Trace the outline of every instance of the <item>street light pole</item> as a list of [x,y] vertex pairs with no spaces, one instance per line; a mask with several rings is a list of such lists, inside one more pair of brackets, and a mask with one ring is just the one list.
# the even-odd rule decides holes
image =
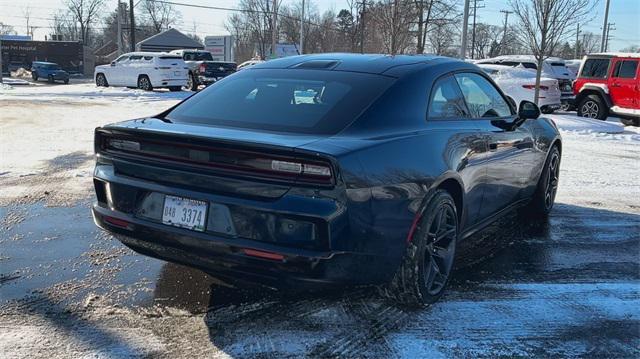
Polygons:
[[463,17],[463,25],[461,41],[460,58],[464,60],[466,56],[467,40],[468,22],[469,14],[470,0],[465,0],[464,10]]
[[299,54],[301,55],[303,54],[304,30],[304,26],[305,6],[305,0],[302,0],[301,22],[300,25],[300,35]]
[[130,7],[129,11],[130,19],[130,49],[131,53],[136,51],[135,30],[134,8],[134,4],[133,0],[130,0]]
[[605,50],[606,44],[607,31],[608,23],[608,16],[609,10],[610,0],[606,0],[605,14],[602,28],[603,28],[602,34],[600,51],[603,52],[607,50]]

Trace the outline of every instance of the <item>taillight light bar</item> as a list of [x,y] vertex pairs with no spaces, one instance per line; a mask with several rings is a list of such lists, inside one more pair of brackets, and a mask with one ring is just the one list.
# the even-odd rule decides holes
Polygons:
[[[251,151],[180,144],[157,141],[138,141],[134,139],[129,139],[105,136],[96,131],[96,151],[112,151],[139,156],[151,157],[171,161],[217,168],[262,177],[291,180],[295,180],[302,183],[330,185],[334,184],[334,176],[331,164],[327,161],[314,159],[310,160],[302,158],[265,154]],[[157,145],[184,147],[188,148],[188,156],[180,156],[159,152]],[[152,149],[145,148],[145,144],[154,145]]]
[[[523,88],[530,89],[535,89],[535,85],[522,85]],[[548,86],[540,85],[540,90],[546,91],[550,88]]]

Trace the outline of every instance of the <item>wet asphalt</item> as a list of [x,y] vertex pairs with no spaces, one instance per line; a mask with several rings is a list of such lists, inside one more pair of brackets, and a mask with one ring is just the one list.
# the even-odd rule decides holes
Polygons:
[[294,355],[356,357],[397,356],[401,357],[430,356],[435,353],[458,356],[574,356],[637,357],[640,352],[639,279],[640,215],[558,203],[548,220],[533,220],[516,211],[460,244],[453,278],[443,299],[430,308],[418,311],[400,308],[381,300],[372,288],[341,288],[331,292],[274,291],[266,288],[232,285],[198,270],[145,257],[134,253],[93,225],[88,201],[72,207],[47,207],[42,204],[14,205],[0,209],[2,221],[0,286],[2,306],[22,302],[29,303],[43,293],[60,308],[71,308],[93,296],[109,297],[110,305],[131,308],[178,308],[202,318],[213,344],[231,356]]

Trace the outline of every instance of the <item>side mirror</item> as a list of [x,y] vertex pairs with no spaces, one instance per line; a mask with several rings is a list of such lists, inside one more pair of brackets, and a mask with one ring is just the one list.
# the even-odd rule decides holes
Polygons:
[[116,66],[116,62],[114,61],[113,60],[110,64],[110,66],[115,67]]
[[534,103],[529,101],[524,100],[519,104],[518,115],[519,119],[523,120],[530,119],[535,119],[539,117],[541,112],[538,106]]

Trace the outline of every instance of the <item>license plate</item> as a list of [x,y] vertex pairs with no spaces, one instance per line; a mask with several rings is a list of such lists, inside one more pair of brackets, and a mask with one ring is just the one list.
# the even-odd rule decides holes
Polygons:
[[207,211],[207,202],[185,198],[166,195],[165,198],[162,221],[165,224],[197,231],[204,231]]

